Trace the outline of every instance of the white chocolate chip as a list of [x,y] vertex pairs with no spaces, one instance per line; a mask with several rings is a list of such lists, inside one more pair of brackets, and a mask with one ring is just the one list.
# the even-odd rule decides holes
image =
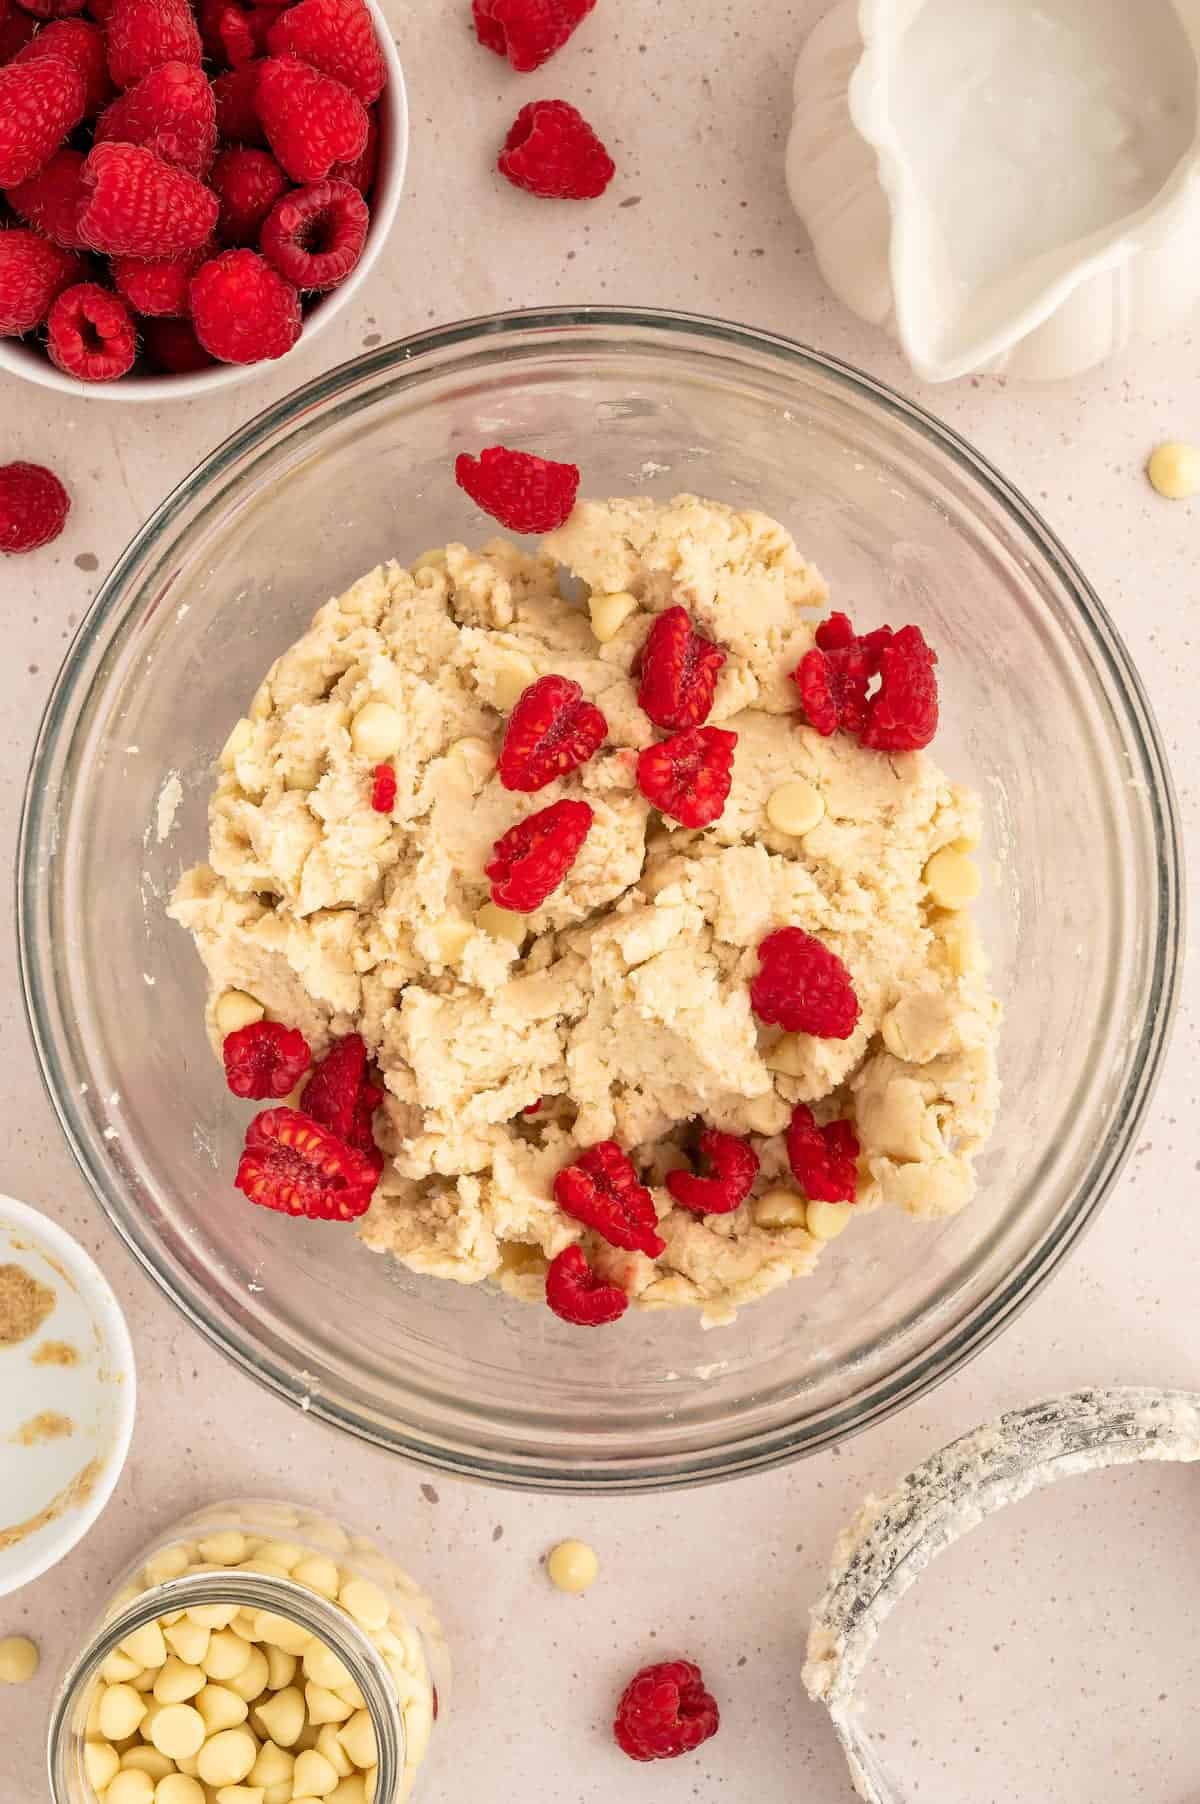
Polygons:
[[781,833],[793,837],[801,837],[817,826],[824,817],[826,810],[824,798],[815,786],[803,778],[796,778],[785,783],[773,791],[766,804],[766,814],[771,826]]
[[339,1600],[342,1606],[362,1627],[372,1632],[381,1630],[388,1625],[389,1607],[386,1595],[371,1581],[352,1575],[342,1585],[339,1594]]
[[934,853],[925,865],[923,875],[932,901],[939,907],[952,910],[964,908],[978,897],[981,885],[979,868],[967,853],[954,846],[947,846]]
[[189,1664],[172,1655],[167,1660],[155,1678],[153,1693],[156,1700],[165,1705],[183,1703],[196,1696],[206,1685],[206,1674],[200,1667]]
[[453,964],[458,961],[475,934],[475,927],[470,923],[462,920],[446,919],[437,924],[433,933],[440,961],[444,964]]
[[83,1751],[83,1763],[86,1778],[96,1793],[102,1793],[120,1768],[121,1758],[110,1744],[104,1741],[86,1741]]
[[375,1765],[378,1758],[375,1736],[369,1713],[364,1709],[359,1709],[338,1732],[338,1739],[355,1766],[365,1770]]
[[286,1782],[290,1788],[296,1758],[272,1741],[268,1739],[262,1746],[248,1777],[251,1784],[262,1786],[268,1790]]
[[240,1784],[223,1787],[217,1790],[215,1804],[264,1804],[264,1788],[257,1786],[245,1786]]
[[149,1734],[154,1746],[173,1760],[198,1754],[205,1742],[206,1726],[204,1718],[198,1709],[189,1704],[183,1703],[164,1707],[156,1713]]
[[591,596],[588,603],[593,634],[599,643],[607,643],[614,639],[627,619],[638,610],[639,604],[636,598],[626,590],[607,593],[598,593]]
[[249,1704],[254,1702],[268,1689],[269,1665],[266,1651],[254,1645],[251,1649],[250,1657],[242,1672],[225,1682],[228,1689]]
[[340,1780],[338,1785],[326,1800],[326,1804],[367,1804],[366,1780],[363,1774],[352,1773]]
[[[185,1545],[164,1548],[149,1560],[142,1571],[146,1585],[153,1587],[180,1576],[185,1572],[190,1562],[191,1550]],[[232,992],[239,995],[245,992]]]
[[1147,474],[1152,485],[1160,495],[1173,500],[1189,499],[1200,493],[1200,447],[1180,442],[1167,442],[1156,448],[1147,463]]
[[130,1634],[119,1643],[120,1650],[141,1669],[160,1667],[168,1656],[162,1630],[157,1621],[152,1621]]
[[291,1685],[296,1673],[298,1656],[285,1653],[282,1649],[268,1645],[265,1650],[268,1664],[268,1676],[266,1688],[270,1691],[277,1692]]
[[806,1070],[808,1057],[800,1036],[793,1034],[783,1034],[775,1044],[764,1053],[764,1062],[771,1071],[790,1076],[802,1076]]
[[[553,1546],[547,1558],[547,1573],[551,1581],[559,1590],[573,1594],[582,1593],[592,1585],[599,1572],[599,1559],[591,1546],[578,1540],[570,1539]],[[361,1766],[375,1764],[373,1760],[356,1762]]]
[[100,1669],[101,1676],[108,1684],[130,1684],[144,1671],[143,1664],[118,1648],[108,1655]]
[[297,1687],[289,1685],[258,1706],[254,1713],[254,1720],[261,1728],[263,1733],[282,1748],[290,1748],[296,1743],[305,1725],[305,1713],[304,1698]]
[[340,1778],[349,1776],[353,1769],[353,1764],[339,1737],[339,1732],[334,1724],[322,1725],[317,1737],[316,1749],[330,1764]]
[[304,1693],[309,1723],[315,1728],[325,1723],[343,1723],[353,1714],[352,1707],[334,1692],[324,1687],[308,1682]]
[[154,1804],[205,1804],[205,1793],[203,1787],[196,1778],[178,1772],[159,1781],[154,1794]]
[[491,776],[495,768],[497,760],[496,753],[487,741],[477,736],[465,736],[450,746],[447,756],[461,772],[473,793],[478,793]]
[[257,1550],[259,1561],[267,1561],[289,1574],[304,1556],[304,1549],[295,1543],[279,1540],[265,1540]]
[[298,1794],[322,1797],[335,1789],[339,1775],[332,1765],[318,1750],[305,1750],[297,1757],[293,1778],[294,1791]]
[[202,1560],[218,1565],[235,1566],[246,1557],[247,1549],[246,1537],[239,1531],[227,1530],[198,1542],[197,1550]]
[[236,1727],[244,1723],[249,1712],[248,1702],[237,1694],[232,1688],[208,1682],[195,1698],[195,1707],[202,1717],[208,1733],[212,1734]]
[[777,1188],[766,1192],[752,1203],[752,1215],[756,1224],[765,1229],[789,1229],[806,1226],[806,1206],[803,1198],[793,1191]]
[[186,1613],[190,1621],[213,1631],[228,1628],[238,1613],[238,1605],[206,1605],[202,1606],[189,1607]]
[[247,750],[253,739],[254,728],[251,721],[243,717],[238,720],[231,730],[222,748],[219,758],[220,766],[227,770],[233,769],[238,757]]
[[745,1127],[753,1132],[769,1136],[782,1132],[786,1127],[792,1111],[787,1103],[773,1091],[744,1102],[742,1113]]
[[119,1741],[134,1733],[147,1713],[147,1706],[142,1696],[130,1686],[123,1684],[107,1686],[100,1700],[98,1716],[99,1729],[103,1737],[111,1742]]
[[155,1783],[148,1774],[135,1770],[121,1770],[111,1781],[104,1795],[105,1804],[152,1804],[155,1791]]
[[133,1688],[143,1695],[152,1692],[157,1676],[157,1669],[144,1669],[134,1678],[129,1681]]
[[198,1776],[206,1784],[216,1789],[239,1784],[251,1771],[258,1754],[258,1746],[253,1735],[246,1728],[234,1728],[217,1734],[205,1742],[197,1756]]
[[494,705],[501,712],[511,711],[524,690],[536,680],[536,671],[530,660],[522,654],[511,650],[503,650],[491,667],[491,687]]
[[259,1639],[288,1653],[299,1655],[305,1651],[312,1639],[311,1633],[289,1619],[268,1611],[260,1611],[257,1615],[257,1628]]
[[312,1556],[302,1561],[296,1566],[292,1575],[295,1581],[331,1600],[336,1599],[340,1582],[337,1566],[332,1560],[324,1556]]
[[120,1762],[122,1770],[139,1770],[145,1772],[156,1782],[167,1776],[175,1770],[173,1760],[155,1748],[144,1744],[128,1750],[121,1755]]
[[221,1682],[236,1678],[246,1667],[250,1660],[252,1646],[230,1629],[213,1632],[203,1664],[203,1669],[210,1679]]
[[164,1630],[164,1639],[174,1655],[186,1665],[195,1667],[199,1666],[207,1650],[211,1631],[185,1618]]
[[314,1640],[304,1654],[303,1665],[306,1678],[332,1691],[351,1682],[350,1672],[338,1656],[323,1643]]
[[350,727],[351,742],[356,753],[371,763],[378,763],[392,757],[404,744],[407,731],[403,717],[391,704],[378,700],[369,700],[355,715]]
[[822,1200],[810,1200],[806,1207],[806,1224],[808,1232],[815,1238],[822,1241],[832,1240],[841,1234],[849,1224],[853,1211],[852,1205],[845,1203],[834,1203]]
[[527,917],[501,908],[489,901],[479,909],[475,916],[475,924],[493,938],[507,940],[515,946],[520,948],[528,932]]

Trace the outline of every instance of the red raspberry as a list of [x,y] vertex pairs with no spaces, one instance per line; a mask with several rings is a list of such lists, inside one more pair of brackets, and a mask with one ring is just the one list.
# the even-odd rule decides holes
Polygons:
[[639,705],[654,723],[668,732],[702,725],[712,708],[718,676],[727,656],[721,648],[696,631],[685,608],[676,605],[657,616],[643,646],[640,659]]
[[378,159],[379,131],[374,108],[368,110],[368,136],[362,152],[357,158],[334,165],[330,172],[330,180],[347,181],[365,197],[369,193],[374,181]]
[[624,1314],[628,1306],[628,1296],[619,1286],[602,1280],[592,1271],[582,1250],[578,1245],[571,1245],[559,1253],[550,1263],[546,1276],[546,1298],[549,1308],[562,1319],[574,1325],[593,1326],[614,1322]]
[[682,1660],[652,1664],[638,1672],[626,1687],[619,1702],[613,1726],[616,1742],[627,1755],[638,1761],[672,1758],[692,1751],[718,1732],[720,1719],[717,1703],[704,1687],[700,1667]]
[[491,861],[484,869],[491,882],[491,899],[496,906],[516,912],[533,913],[557,889],[574,863],[592,825],[593,811],[588,804],[564,798],[517,823],[495,842]]
[[215,361],[199,342],[190,321],[183,319],[150,317],[144,320],[141,327],[144,351],[154,368],[165,374],[189,374],[212,366]]
[[0,187],[7,188],[23,183],[43,166],[83,117],[88,87],[79,69],[59,55],[46,55],[0,67]]
[[263,1111],[250,1123],[234,1183],[254,1203],[288,1215],[320,1220],[350,1221],[359,1217],[369,1208],[379,1171],[373,1161],[326,1130],[308,1116],[285,1106]]
[[263,223],[275,203],[288,188],[288,179],[270,152],[235,144],[221,151],[212,167],[210,181],[219,198],[218,236],[225,245],[252,245],[256,243]]
[[300,1109],[350,1146],[382,1163],[373,1134],[372,1117],[383,1097],[383,1091],[369,1079],[366,1045],[359,1034],[349,1034],[333,1041],[328,1051],[307,1082],[300,1098]]
[[516,72],[532,72],[541,66],[565,44],[577,27],[592,11],[597,0],[473,0],[473,18],[479,42],[508,60]]
[[584,699],[579,683],[554,673],[540,678],[522,692],[508,721],[498,762],[498,772],[502,786],[511,791],[534,792],[580,767],[592,757],[607,736],[608,724],[600,709]]
[[93,283],[82,283],[64,290],[54,301],[47,316],[47,349],[51,362],[65,373],[86,381],[111,381],[127,373],[135,360],[137,347],[134,321],[123,298]]
[[881,640],[878,647],[879,688],[868,700],[866,721],[860,740],[865,747],[888,752],[916,751],[929,745],[936,733],[939,717],[937,680],[934,670],[936,655],[916,625],[908,625],[882,639],[880,635],[870,635]]
[[373,774],[371,805],[375,811],[386,814],[390,814],[395,804],[397,789],[397,779],[394,767],[389,763],[381,763],[375,767]]
[[616,169],[603,143],[575,107],[561,100],[531,102],[521,109],[508,134],[498,160],[498,169],[513,185],[541,197],[583,200],[600,196],[608,186]]
[[17,0],[17,4],[26,12],[41,20],[59,20],[83,11],[87,0]]
[[33,17],[14,5],[9,13],[5,15],[3,4],[0,0],[0,66],[12,60],[33,40],[38,31],[38,23]]
[[873,672],[864,642],[857,636],[846,614],[834,613],[816,629],[816,646],[805,655],[792,675],[800,694],[801,703],[810,725],[823,736],[829,737],[838,727],[858,736],[865,720],[867,690]]
[[107,26],[107,21],[112,9],[113,0],[89,0],[88,9],[92,18],[103,28]]
[[788,1158],[792,1171],[806,1198],[834,1202],[854,1202],[857,1194],[857,1159],[861,1149],[850,1121],[838,1119],[822,1127],[817,1124],[810,1108],[802,1104],[795,1107],[786,1137]]
[[205,178],[212,163],[216,145],[216,110],[212,91],[201,69],[190,63],[172,60],[152,70],[104,110],[96,124],[95,142],[117,141],[140,146],[198,178]]
[[76,68],[85,81],[84,119],[94,117],[111,97],[113,91],[108,72],[104,36],[98,24],[80,19],[63,19],[47,25],[12,58],[16,64],[51,55],[57,56]]
[[80,258],[37,234],[22,227],[0,230],[0,336],[19,336],[31,331],[42,322],[56,296],[85,272]]
[[70,507],[70,497],[58,477],[46,467],[18,460],[0,467],[0,553],[15,554],[34,550],[54,540],[62,532]]
[[288,192],[276,202],[262,228],[259,245],[265,258],[284,276],[302,290],[323,291],[338,286],[359,261],[371,217],[359,190],[347,182],[326,181]]
[[367,107],[376,100],[386,84],[386,65],[377,40],[373,20],[364,0],[301,0],[278,14],[267,36],[267,46],[273,55],[291,54],[342,83]]
[[554,1196],[564,1213],[602,1235],[610,1244],[628,1251],[639,1251],[654,1259],[666,1249],[657,1232],[657,1216],[651,1192],[640,1184],[631,1161],[615,1141],[609,1140],[595,1144],[580,1154],[576,1162],[560,1171],[553,1182]]
[[294,1088],[311,1063],[310,1049],[302,1033],[276,1022],[260,1020],[228,1034],[223,1040],[222,1053],[228,1089],[237,1096],[248,1099],[283,1098]]
[[853,1033],[860,1011],[850,976],[841,959],[815,937],[795,926],[780,928],[766,937],[758,948],[760,967],[750,986],[751,1008],[761,1021],[782,1026],[788,1032],[801,1032],[823,1038],[846,1039]]
[[224,362],[247,363],[284,356],[300,336],[302,321],[298,292],[272,269],[260,255],[248,249],[229,250],[201,266],[192,282],[190,297],[193,326],[202,345],[215,357]]
[[458,455],[455,465],[456,481],[479,507],[512,531],[525,534],[546,534],[564,523],[573,509],[581,475],[576,465],[556,462],[501,446],[485,447],[477,459],[465,453]]
[[729,1213],[737,1209],[748,1195],[759,1169],[759,1158],[745,1141],[711,1128],[705,1128],[699,1136],[699,1151],[714,1175],[707,1177],[698,1177],[687,1171],[673,1170],[666,1175],[666,1186],[673,1199],[685,1208],[704,1215]]
[[259,68],[257,64],[251,63],[218,75],[211,84],[216,112],[217,129],[221,139],[234,143],[266,146],[266,136],[255,106]]
[[689,828],[704,828],[720,817],[729,793],[737,734],[709,726],[684,731],[641,751],[637,761],[637,782],[642,794],[659,810]]
[[191,278],[200,264],[213,254],[213,246],[207,245],[174,259],[147,259],[120,257],[112,259],[111,272],[114,284],[136,313],[144,317],[187,317]]
[[195,177],[144,148],[128,143],[97,143],[86,159],[82,179],[91,192],[79,220],[81,235],[92,248],[113,255],[167,258],[182,254],[204,243],[215,230],[218,210],[217,196]]
[[278,16],[277,8],[270,6],[254,7],[247,9],[234,5],[225,5],[220,10],[217,21],[217,31],[222,48],[223,60],[234,68],[241,67],[265,53],[270,27]]
[[6,191],[6,197],[14,212],[24,221],[62,248],[76,250],[85,249],[78,227],[79,214],[88,195],[81,178],[84,153],[65,147],[56,152],[40,170],[24,182]]
[[109,71],[118,88],[128,88],[163,63],[174,61],[200,65],[202,54],[199,32],[187,0],[111,0],[106,25]]
[[356,159],[365,147],[368,130],[366,113],[358,99],[340,82],[313,69],[293,56],[270,56],[259,64],[256,105],[271,148],[286,172],[298,183],[318,182],[327,178],[334,163]]

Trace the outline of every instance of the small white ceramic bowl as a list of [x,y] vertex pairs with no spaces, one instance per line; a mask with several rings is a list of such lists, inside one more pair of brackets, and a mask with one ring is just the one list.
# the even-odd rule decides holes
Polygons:
[[[305,316],[302,332],[293,350],[312,341],[359,288],[379,256],[394,221],[404,183],[408,151],[409,123],[405,81],[397,49],[378,0],[367,0],[387,69],[387,83],[378,101],[379,151],[377,170],[370,198],[371,220],[361,256],[354,270],[339,286],[318,298]],[[107,382],[85,382],[57,370],[40,346],[0,338],[0,370],[61,392],[108,400],[161,403],[210,393],[246,382],[263,372],[276,370],[283,359],[247,364],[218,364],[194,373],[131,375]]]
[[46,1572],[70,1551],[98,1518],[114,1490],[127,1456],[135,1416],[136,1382],[132,1346],[123,1314],[107,1282],[90,1257],[63,1229],[25,1204],[0,1195],[0,1271],[15,1266],[54,1297],[52,1305],[35,1332],[20,1341],[0,1343],[0,1596],[7,1595]]

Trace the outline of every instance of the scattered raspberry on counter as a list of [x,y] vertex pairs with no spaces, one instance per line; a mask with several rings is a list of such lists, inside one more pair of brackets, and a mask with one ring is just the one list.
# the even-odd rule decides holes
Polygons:
[[343,1142],[307,1116],[285,1106],[263,1111],[249,1124],[235,1184],[254,1203],[285,1214],[317,1220],[350,1221],[367,1212],[379,1173],[376,1164],[367,1156]]
[[842,960],[814,936],[797,927],[784,927],[768,935],[758,947],[760,967],[750,986],[751,1005],[756,1016],[764,1023],[781,1026],[787,1032],[801,1032],[824,1038],[847,1039],[853,1033],[860,1011],[850,976]]
[[810,1108],[801,1103],[794,1110],[786,1135],[787,1153],[791,1169],[806,1198],[827,1202],[854,1202],[857,1193],[859,1143],[849,1120],[841,1118],[819,1127]]
[[484,872],[491,881],[491,900],[496,907],[519,913],[534,913],[561,883],[577,857],[591,827],[594,812],[588,803],[564,798],[517,823],[495,842],[491,859]]
[[507,59],[514,70],[524,74],[540,67],[566,43],[579,25],[593,10],[597,0],[473,0],[472,13],[477,38],[480,44]]
[[657,1232],[657,1215],[650,1191],[641,1185],[631,1161],[614,1140],[595,1144],[582,1152],[576,1162],[557,1173],[553,1188],[556,1201],[564,1213],[603,1236],[611,1245],[654,1258],[664,1251],[665,1244]]
[[582,1250],[578,1245],[571,1245],[559,1253],[550,1263],[546,1277],[546,1301],[551,1311],[572,1325],[589,1326],[604,1325],[618,1320],[628,1308],[628,1296],[619,1286],[602,1280],[592,1271]]
[[738,1208],[749,1194],[759,1169],[759,1159],[748,1143],[732,1135],[706,1127],[699,1136],[699,1153],[712,1172],[712,1176],[700,1177],[683,1170],[673,1170],[666,1175],[666,1187],[672,1198],[682,1206],[702,1215],[727,1214]]
[[659,811],[691,829],[707,827],[721,816],[730,791],[737,734],[708,726],[681,732],[638,753],[637,782],[641,792]]
[[717,1733],[720,1721],[717,1703],[704,1687],[701,1669],[693,1663],[683,1660],[653,1664],[641,1670],[630,1682],[620,1698],[613,1726],[616,1742],[627,1755],[639,1761],[673,1758],[694,1750]]
[[477,459],[465,453],[458,455],[455,465],[456,482],[478,506],[511,531],[526,534],[539,534],[552,531],[565,522],[574,506],[581,475],[576,465],[558,462],[500,446],[485,447]]
[[676,605],[657,615],[641,652],[638,703],[653,722],[663,730],[674,731],[700,726],[707,718],[714,701],[717,680],[726,655],[720,647],[696,631],[685,608]]
[[590,760],[607,736],[608,722],[599,708],[584,699],[583,691],[576,681],[554,673],[536,680],[520,695],[507,724],[497,768],[502,785],[510,791],[535,792],[557,778],[564,777]]
[[606,190],[615,172],[614,162],[598,136],[576,108],[561,99],[532,102],[521,109],[507,136],[497,164],[501,173],[515,186],[539,197],[578,200],[596,198]]
[[292,1091],[311,1063],[311,1052],[303,1034],[280,1023],[261,1019],[226,1035],[221,1048],[228,1087],[232,1093],[244,1099],[282,1099]]
[[13,554],[28,552],[50,543],[62,532],[71,505],[69,495],[59,478],[46,467],[22,460],[0,466],[0,553]]

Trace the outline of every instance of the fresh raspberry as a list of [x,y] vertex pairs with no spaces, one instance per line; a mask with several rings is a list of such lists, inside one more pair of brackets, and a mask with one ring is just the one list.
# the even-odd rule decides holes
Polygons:
[[52,304],[46,320],[48,354],[52,363],[63,372],[85,381],[116,380],[130,369],[136,357],[137,344],[134,320],[123,298],[93,283],[80,283],[61,292]]
[[232,144],[219,153],[211,169],[210,182],[219,197],[218,235],[224,245],[255,245],[263,223],[275,203],[288,189],[288,179],[273,156],[268,151]]
[[261,1020],[229,1033],[223,1040],[222,1052],[227,1084],[233,1094],[246,1099],[284,1098],[294,1088],[311,1063],[310,1049],[302,1033],[277,1022]]
[[0,337],[24,335],[42,322],[56,296],[84,273],[84,267],[79,257],[25,228],[10,228],[0,231]]
[[368,1209],[378,1177],[377,1165],[367,1156],[348,1145],[306,1115],[284,1106],[260,1112],[249,1125],[235,1183],[252,1202],[291,1216],[303,1216],[309,1219],[347,1221],[360,1217]]
[[508,134],[498,160],[498,169],[513,185],[540,197],[583,200],[598,197],[607,187],[615,172],[615,165],[600,139],[575,107],[561,100],[531,102],[521,109]]
[[213,246],[206,245],[175,259],[112,258],[111,273],[115,287],[136,313],[144,317],[186,317],[189,310],[189,295],[191,279],[199,265],[213,254]]
[[515,72],[532,72],[541,66],[565,44],[578,26],[592,11],[597,0],[473,0],[472,12],[477,36],[480,43],[507,59]]
[[63,148],[56,152],[42,168],[23,183],[7,190],[5,196],[13,210],[22,220],[64,249],[79,250],[85,248],[79,232],[79,215],[88,194],[82,182],[83,153],[69,148]]
[[383,1097],[383,1091],[369,1079],[367,1047],[359,1034],[349,1034],[333,1041],[329,1050],[317,1066],[301,1094],[300,1109],[353,1148],[382,1163],[373,1135],[372,1118]]
[[32,551],[54,540],[62,532],[70,507],[70,497],[58,477],[46,467],[18,460],[0,467],[0,553],[14,554]]
[[232,68],[241,67],[266,53],[269,30],[278,16],[277,8],[270,6],[243,8],[237,5],[228,4],[222,7],[218,16],[217,31],[222,46],[223,58]]
[[368,132],[367,117],[360,101],[340,82],[315,70],[293,56],[270,56],[258,64],[257,108],[271,148],[286,172],[299,184],[326,180],[333,164],[358,158],[364,148]]
[[365,198],[369,193],[374,181],[378,162],[379,130],[375,109],[368,109],[368,135],[363,150],[357,158],[334,165],[330,172],[330,180],[350,182]]
[[183,319],[149,317],[141,325],[143,347],[147,357],[155,369],[166,374],[189,374],[213,366],[215,361],[199,342],[190,321]]
[[479,507],[512,531],[525,534],[548,533],[564,523],[574,507],[581,474],[575,465],[557,462],[501,446],[485,447],[477,459],[465,453],[458,455],[455,465],[456,481]]
[[371,803],[373,810],[386,814],[390,814],[395,804],[397,789],[397,777],[393,764],[384,762],[376,766],[373,772]]
[[666,1186],[673,1199],[685,1208],[704,1215],[729,1213],[737,1209],[748,1195],[759,1169],[759,1159],[750,1146],[740,1138],[706,1127],[699,1136],[699,1153],[714,1175],[700,1178],[687,1171],[673,1170],[666,1175]]
[[118,88],[128,88],[163,63],[174,61],[200,65],[202,53],[199,31],[187,0],[112,0],[106,24],[109,71]]
[[707,726],[683,731],[644,749],[637,757],[637,783],[642,794],[663,813],[692,829],[706,827],[720,817],[730,791],[737,734],[729,731]]
[[592,825],[593,811],[587,803],[564,798],[517,823],[495,842],[491,861],[484,869],[491,882],[491,898],[495,906],[522,913],[533,913],[557,889],[574,863]]
[[934,669],[936,654],[915,625],[907,625],[880,642],[878,651],[879,689],[868,699],[866,720],[860,743],[871,749],[889,752],[920,750],[929,745],[937,730],[939,715],[937,681]]
[[750,986],[752,1010],[762,1022],[781,1026],[788,1032],[801,1032],[824,1038],[849,1039],[861,1013],[849,973],[841,959],[815,937],[791,925],[769,934],[758,946],[760,967]]
[[14,4],[6,11],[6,0],[0,0],[0,66],[14,59],[33,40],[38,32],[38,22],[33,16]]
[[857,736],[865,722],[867,689],[873,673],[865,647],[845,614],[834,613],[816,629],[816,646],[805,654],[796,670],[792,672],[808,722],[821,736],[829,737],[839,727]]
[[108,71],[104,36],[98,24],[82,19],[62,19],[45,26],[11,59],[18,64],[51,55],[57,56],[76,68],[85,81],[84,119],[94,117],[111,97],[113,90]]
[[860,1146],[849,1120],[838,1119],[822,1127],[817,1124],[810,1108],[801,1104],[795,1108],[786,1135],[787,1154],[792,1171],[806,1198],[831,1202],[855,1202],[857,1190],[857,1162]]
[[303,327],[298,293],[261,256],[249,249],[230,250],[202,265],[193,279],[190,295],[191,312],[195,331],[202,345],[221,362],[246,363],[281,357],[295,344]]
[[534,792],[573,771],[591,759],[607,735],[608,722],[599,708],[585,700],[580,684],[564,676],[553,674],[540,678],[523,691],[509,717],[498,761],[498,772],[502,786],[511,791]]
[[202,179],[208,174],[216,149],[216,110],[212,90],[201,69],[193,64],[172,60],[152,70],[104,110],[96,124],[95,142],[118,141],[147,148],[164,161]]
[[277,270],[300,289],[320,292],[337,286],[358,263],[371,219],[360,192],[348,182],[325,181],[289,192],[277,201],[263,225],[259,243],[262,253]]
[[17,4],[26,12],[41,20],[60,20],[83,11],[87,0],[17,0]]
[[266,146],[266,136],[255,106],[259,68],[253,63],[223,73],[215,77],[211,85],[215,105],[217,129],[221,139],[231,143]]
[[681,1660],[653,1664],[639,1671],[625,1689],[619,1702],[613,1726],[614,1737],[623,1751],[636,1761],[671,1758],[690,1752],[717,1733],[720,1721],[717,1703],[704,1687],[701,1669],[693,1663]]
[[83,117],[88,87],[79,69],[59,55],[46,55],[0,67],[0,187],[9,188],[24,182],[41,169]]
[[640,1184],[631,1161],[615,1141],[607,1140],[587,1148],[573,1164],[558,1172],[553,1182],[554,1195],[564,1214],[601,1234],[611,1245],[655,1258],[666,1249],[657,1232],[657,1216],[651,1192]]
[[374,103],[386,84],[386,65],[376,37],[373,20],[364,0],[301,0],[278,14],[267,35],[267,46],[273,55],[292,54],[314,68],[342,82],[366,107]]
[[562,1251],[550,1262],[545,1283],[547,1304],[556,1315],[573,1325],[588,1326],[604,1325],[620,1318],[628,1307],[628,1296],[620,1286],[602,1280],[592,1271],[581,1248],[573,1243]]
[[727,656],[720,647],[696,631],[685,608],[676,605],[657,615],[643,646],[640,658],[639,705],[655,724],[669,732],[702,725],[712,708],[718,676]]
[[88,10],[92,18],[100,25],[102,29],[106,27],[108,19],[112,9],[113,0],[89,0]]
[[150,150],[128,143],[103,142],[95,145],[85,161],[82,179],[91,192],[79,220],[81,235],[92,248],[113,255],[166,258],[182,254],[202,244],[214,233],[218,211],[217,196],[194,176],[165,161]]

